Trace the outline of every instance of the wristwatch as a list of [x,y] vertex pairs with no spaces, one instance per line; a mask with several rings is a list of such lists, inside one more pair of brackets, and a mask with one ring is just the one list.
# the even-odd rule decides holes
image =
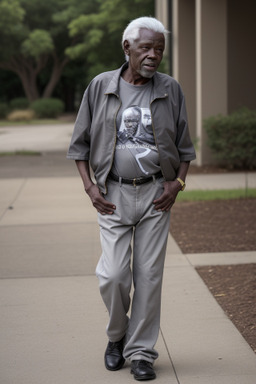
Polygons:
[[185,191],[184,190],[186,186],[185,182],[181,179],[180,178],[176,178],[176,180],[180,183],[181,187],[181,191]]

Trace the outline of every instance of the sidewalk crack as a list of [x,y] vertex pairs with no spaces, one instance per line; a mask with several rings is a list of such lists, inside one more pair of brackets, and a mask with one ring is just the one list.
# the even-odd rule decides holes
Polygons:
[[5,216],[8,211],[13,209],[13,207],[15,203],[18,198],[24,187],[27,182],[27,179],[24,179],[15,196],[13,199],[0,216],[0,223]]
[[165,339],[161,328],[160,326],[160,333],[162,337],[164,343],[168,356],[171,363],[172,368],[176,379],[177,380],[177,384],[180,384],[180,382],[175,368],[174,363],[173,361],[169,350]]

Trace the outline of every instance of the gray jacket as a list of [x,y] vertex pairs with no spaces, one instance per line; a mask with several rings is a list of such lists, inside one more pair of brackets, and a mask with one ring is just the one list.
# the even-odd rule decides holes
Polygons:
[[[116,140],[116,116],[121,105],[121,101],[119,95],[119,79],[122,72],[127,66],[127,62],[119,69],[100,74],[94,78],[87,88],[84,94],[77,117],[67,157],[71,159],[89,161],[99,188],[104,193],[106,193],[106,181],[113,162]],[[195,159],[195,151],[189,135],[187,118],[184,95],[178,83],[171,76],[157,72],[153,75],[153,96],[150,106],[153,130],[154,135],[159,154],[160,165],[165,180],[169,181],[175,179],[180,163]]]

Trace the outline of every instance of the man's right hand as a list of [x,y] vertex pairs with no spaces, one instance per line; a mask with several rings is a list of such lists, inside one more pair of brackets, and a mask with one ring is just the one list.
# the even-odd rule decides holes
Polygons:
[[112,215],[114,212],[116,208],[116,206],[106,200],[103,196],[98,187],[94,184],[92,184],[86,191],[91,200],[93,205],[97,210],[99,213],[103,215],[108,214]]
[[76,160],[76,164],[84,185],[84,188],[86,192],[90,198],[94,207],[96,208],[99,213],[103,215],[108,214],[113,214],[116,208],[112,203],[107,201],[102,194],[97,186],[93,182],[90,176],[89,163],[88,161],[80,160]]

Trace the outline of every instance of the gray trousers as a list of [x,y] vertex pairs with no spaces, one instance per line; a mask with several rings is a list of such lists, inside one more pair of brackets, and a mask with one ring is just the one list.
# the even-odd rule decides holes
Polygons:
[[[124,358],[131,360],[144,360],[152,362],[157,358],[158,354],[154,347],[158,337],[160,325],[161,296],[163,272],[170,219],[170,212],[159,212],[154,209],[153,200],[159,197],[163,191],[163,178],[135,187],[133,185],[121,184],[112,180],[108,182],[108,194],[104,197],[117,206],[114,215],[98,215],[102,250],[102,254],[96,269],[96,274],[99,280],[100,292],[109,313],[109,322],[107,328],[107,334],[110,341],[114,342],[122,339],[126,334],[124,353]],[[130,297],[133,280],[134,288],[130,316],[128,316],[131,301]]]

